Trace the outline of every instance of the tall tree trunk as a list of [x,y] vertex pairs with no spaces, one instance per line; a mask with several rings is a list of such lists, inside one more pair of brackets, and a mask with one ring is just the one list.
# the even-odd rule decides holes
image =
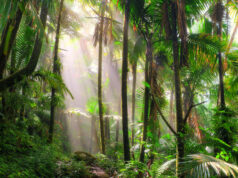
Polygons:
[[[106,144],[110,142],[110,118],[107,116],[105,119],[105,142]],[[109,115],[109,110],[107,109],[106,115]],[[110,106],[106,107],[109,108],[109,107]]]
[[176,5],[174,2],[172,5],[172,31],[173,49],[174,69],[175,89],[176,109],[176,124],[177,134],[176,153],[176,173],[177,177],[182,178],[185,176],[182,173],[181,175],[182,169],[182,164],[181,166],[182,159],[184,156],[184,137],[183,139],[184,130],[182,106],[181,91],[180,72],[179,55],[178,50],[178,46],[177,27],[177,10]]
[[147,139],[147,133],[148,121],[149,111],[150,93],[150,89],[147,85],[148,83],[149,85],[151,84],[150,79],[151,76],[149,76],[150,74],[150,70],[149,72],[150,67],[150,63],[152,60],[152,45],[150,37],[147,42],[146,62],[145,67],[145,80],[146,84],[145,86],[144,101],[144,110],[143,117],[144,121],[143,130],[143,143],[141,148],[140,157],[140,162],[144,163],[145,152],[144,154],[145,148],[145,143]]
[[[224,87],[224,82],[223,80],[224,72],[222,59],[222,55],[220,49],[218,54],[219,66],[219,81],[220,97],[220,109],[224,110],[225,108],[225,102]],[[222,21],[220,21],[218,25],[217,35],[221,38],[222,34]]]
[[[120,124],[119,120],[116,120],[116,139],[115,137],[116,145],[116,149],[118,146],[119,136]],[[119,101],[118,106],[118,115],[121,115],[121,101]]]
[[105,140],[104,129],[103,112],[102,94],[102,53],[103,48],[102,44],[103,40],[103,31],[104,23],[105,5],[105,1],[103,1],[102,4],[101,18],[100,23],[99,41],[99,51],[98,68],[98,96],[99,114],[100,125],[101,143],[101,150],[104,155],[105,153]]
[[133,82],[132,89],[132,140],[131,138],[132,142],[132,146],[134,145],[135,129],[135,111],[136,97],[135,99],[136,95],[135,97],[136,93],[136,82],[137,78],[136,80],[137,74],[137,62],[135,62],[132,67]]
[[110,118],[108,118],[108,122],[107,135],[107,139],[109,143],[110,141],[111,136],[110,131]]
[[183,111],[185,116],[188,111],[190,106],[191,105],[195,104],[193,102],[193,92],[189,84],[188,85],[184,84],[184,86],[183,84],[184,88],[183,103]]
[[120,123],[118,119],[116,122],[116,135],[115,142],[116,140],[116,145],[118,145],[119,137],[119,135]]
[[[61,18],[64,2],[64,0],[61,0],[60,5],[58,20],[56,34],[55,44],[54,53],[53,71],[54,74],[58,74],[59,73],[58,58],[58,52],[60,36]],[[54,128],[55,112],[56,100],[55,98],[56,90],[53,86],[52,88],[51,95],[51,101],[50,118],[49,133],[49,137],[48,139],[49,143],[52,143],[53,139]]]
[[127,82],[128,64],[128,35],[129,17],[129,11],[130,13],[129,4],[129,0],[126,0],[125,3],[125,16],[124,25],[123,44],[123,53],[122,72],[122,119],[123,135],[124,153],[124,161],[127,162],[130,160],[130,150],[129,145],[128,126],[128,117],[127,98]]
[[173,109],[174,105],[174,88],[171,89],[170,98],[170,108],[169,112],[170,124],[172,126],[174,126],[174,113]]
[[180,57],[180,64],[181,66],[188,65],[188,57],[187,40],[187,25],[186,21],[185,6],[185,0],[177,0],[177,20],[178,18],[177,22],[180,36],[181,40]]

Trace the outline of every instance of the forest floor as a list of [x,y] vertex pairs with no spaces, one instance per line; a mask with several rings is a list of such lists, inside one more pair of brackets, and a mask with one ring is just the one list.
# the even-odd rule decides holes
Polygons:
[[92,168],[91,166],[90,173],[94,175],[96,176],[94,177],[103,178],[109,178],[110,176],[101,168],[97,166],[93,166]]

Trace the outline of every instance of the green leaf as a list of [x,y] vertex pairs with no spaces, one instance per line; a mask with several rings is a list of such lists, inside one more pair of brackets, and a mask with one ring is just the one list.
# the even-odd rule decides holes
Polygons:
[[144,81],[141,83],[146,87],[150,88],[150,84],[148,82]]

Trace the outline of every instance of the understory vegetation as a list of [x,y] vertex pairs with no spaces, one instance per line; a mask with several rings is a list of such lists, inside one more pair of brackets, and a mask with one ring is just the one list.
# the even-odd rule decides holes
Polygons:
[[106,177],[139,178],[147,177],[152,178],[168,177],[189,178],[238,177],[238,37],[238,2],[234,0],[0,0],[0,177],[17,178],[51,177],[74,178]]

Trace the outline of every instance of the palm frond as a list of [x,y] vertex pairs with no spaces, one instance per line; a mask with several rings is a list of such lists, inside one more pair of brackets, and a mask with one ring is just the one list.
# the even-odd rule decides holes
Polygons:
[[223,176],[228,176],[237,177],[238,173],[238,167],[235,165],[228,163],[224,161],[208,155],[202,154],[195,154],[191,155],[188,155],[186,159],[189,160],[184,162],[185,166],[188,171],[188,175],[189,175],[193,177],[200,177],[197,175],[201,174],[203,178],[208,178],[212,176],[212,175]]
[[[188,177],[198,178],[201,177],[208,178],[212,176],[217,176],[221,177],[222,176],[226,176],[237,177],[238,173],[238,168],[236,165],[228,163],[224,161],[208,155],[202,154],[191,154],[193,155],[189,155],[184,158],[182,173],[185,173],[187,178]],[[175,166],[176,159],[172,159],[164,163],[158,170],[159,175],[161,175]]]

